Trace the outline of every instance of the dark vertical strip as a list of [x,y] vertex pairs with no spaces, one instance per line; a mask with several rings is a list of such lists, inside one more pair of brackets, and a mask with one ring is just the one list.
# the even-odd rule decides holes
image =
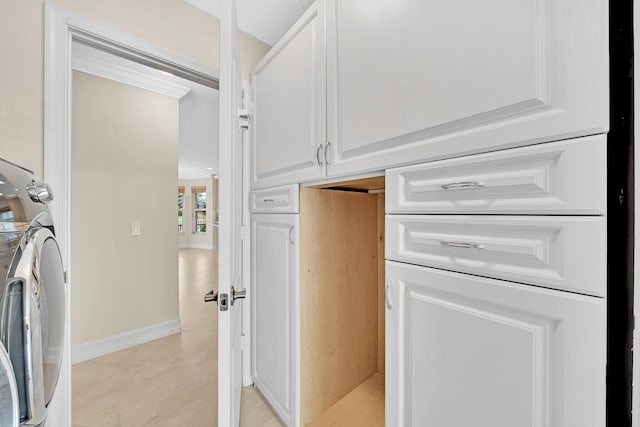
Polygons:
[[633,0],[610,0],[610,55],[611,127],[608,137],[608,287],[607,400],[607,426],[612,427],[631,427],[632,385],[633,282],[634,206],[634,98],[633,65]]

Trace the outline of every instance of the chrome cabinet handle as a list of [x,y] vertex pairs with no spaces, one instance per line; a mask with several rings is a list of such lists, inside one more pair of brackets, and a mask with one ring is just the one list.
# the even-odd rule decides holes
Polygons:
[[440,241],[441,245],[449,247],[461,248],[466,249],[484,249],[486,245],[465,242],[445,241]]
[[325,146],[324,149],[324,154],[323,152],[325,162],[328,166],[330,163],[328,157],[328,151],[327,151],[331,144],[331,143],[332,142],[328,141]]
[[316,150],[316,159],[319,166],[323,166],[323,164],[324,164],[320,158],[320,153],[323,147],[323,145],[321,144],[319,144]]
[[295,243],[293,237],[294,226],[290,226],[289,233],[289,240],[291,244],[293,244]]
[[388,279],[385,285],[385,303],[388,310],[391,310],[392,308],[392,303],[389,291],[390,291],[390,282]]
[[484,182],[472,181],[467,181],[463,182],[459,182],[446,184],[441,185],[441,188],[445,190],[455,189],[462,188],[481,188],[485,186]]
[[263,199],[263,202],[268,203],[273,203],[274,201],[274,199]]

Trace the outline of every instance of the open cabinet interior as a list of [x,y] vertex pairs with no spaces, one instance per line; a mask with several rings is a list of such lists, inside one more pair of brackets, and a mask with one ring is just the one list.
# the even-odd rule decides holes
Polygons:
[[302,188],[300,192],[300,330],[301,425],[314,427],[328,425],[351,426],[384,426],[385,314],[384,303],[384,176],[334,184],[321,188]]

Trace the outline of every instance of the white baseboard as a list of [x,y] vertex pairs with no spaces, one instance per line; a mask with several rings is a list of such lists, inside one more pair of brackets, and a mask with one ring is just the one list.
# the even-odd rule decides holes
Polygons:
[[205,243],[204,244],[200,243],[190,243],[185,246],[180,246],[180,248],[185,248],[202,249],[214,250],[213,244],[209,244]]
[[121,350],[181,332],[181,328],[180,319],[165,322],[107,337],[73,346],[71,353],[71,363],[75,364]]

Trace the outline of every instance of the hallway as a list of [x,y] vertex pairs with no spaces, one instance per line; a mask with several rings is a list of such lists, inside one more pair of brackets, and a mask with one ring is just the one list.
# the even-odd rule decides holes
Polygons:
[[[181,427],[207,427],[217,425],[217,311],[214,306],[203,303],[203,296],[208,290],[217,288],[217,251],[197,249],[179,249],[180,311],[183,332],[82,363],[73,366],[72,381],[73,408],[72,417],[74,427],[138,427],[142,426]],[[260,395],[253,387],[243,389],[241,427],[276,427],[281,425]],[[153,303],[151,295],[148,303]]]

